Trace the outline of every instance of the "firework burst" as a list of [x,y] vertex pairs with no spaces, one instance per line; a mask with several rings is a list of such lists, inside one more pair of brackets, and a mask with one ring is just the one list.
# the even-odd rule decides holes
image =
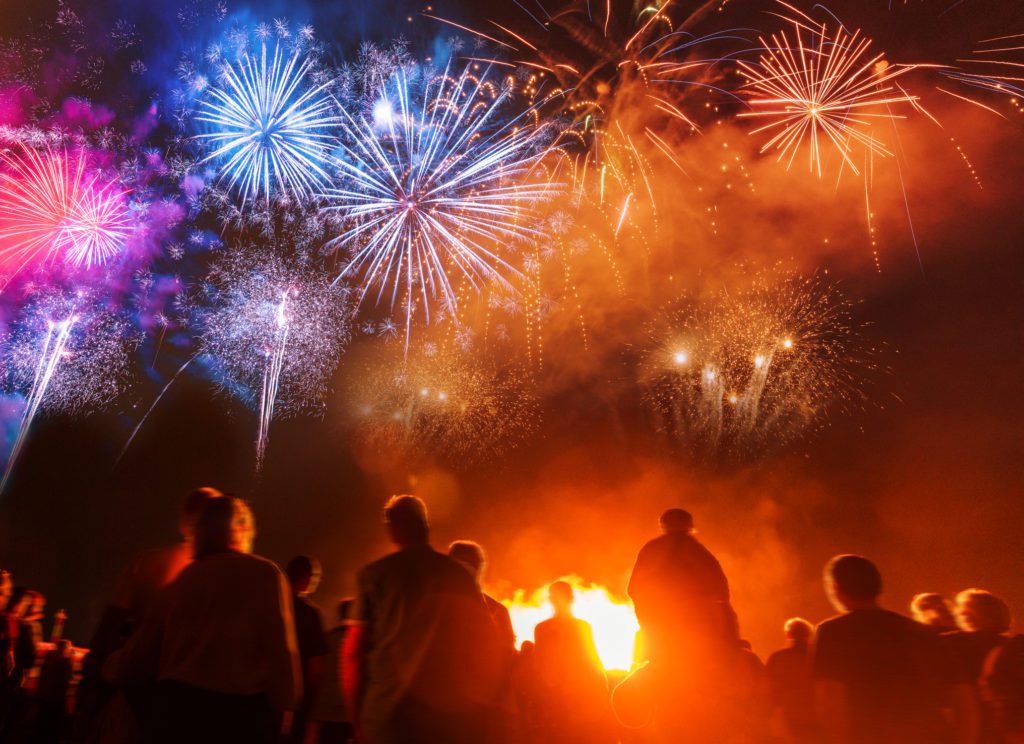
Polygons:
[[517,444],[532,430],[536,420],[536,407],[525,378],[514,369],[503,370],[488,362],[482,353],[470,353],[457,334],[442,344],[425,343],[406,356],[393,344],[352,382],[349,398],[357,436],[376,451],[392,451],[406,456],[428,454],[455,458],[462,462],[491,456]]
[[270,55],[264,42],[257,57],[244,52],[235,65],[223,64],[220,87],[210,87],[202,99],[196,119],[211,129],[196,136],[211,149],[202,162],[216,161],[220,163],[220,179],[241,194],[243,203],[252,198],[269,198],[275,191],[303,198],[313,196],[329,179],[329,153],[333,131],[339,122],[327,91],[330,81],[315,86],[309,78],[310,62],[298,49],[288,56],[278,43]]
[[652,334],[655,343],[645,362],[644,375],[648,399],[663,418],[667,429],[694,455],[712,457],[740,458],[754,456],[793,440],[825,422],[829,406],[851,404],[859,398],[861,380],[856,371],[869,365],[860,353],[860,335],[851,317],[851,305],[832,287],[816,279],[788,278],[776,283],[761,279],[748,290],[735,295],[723,290],[706,303],[687,303],[670,311]]
[[129,353],[133,344],[128,325],[122,318],[106,309],[90,293],[45,291],[29,298],[3,346],[2,384],[6,392],[23,396],[24,404],[13,445],[0,486],[2,491],[24,446],[29,431],[39,413],[72,413],[108,402],[121,392],[129,367]]
[[830,144],[855,174],[860,172],[850,152],[858,145],[875,155],[888,156],[892,154],[869,130],[872,123],[901,117],[891,113],[889,106],[905,103],[913,104],[916,100],[894,84],[894,80],[914,67],[889,65],[882,54],[870,55],[871,40],[862,36],[859,29],[851,33],[841,26],[833,32],[823,23],[817,24],[805,16],[799,19],[787,19],[791,25],[790,34],[784,30],[760,40],[765,50],[756,64],[739,62],[752,110],[739,115],[766,121],[752,130],[752,134],[766,133],[771,135],[760,152],[777,151],[779,161],[786,160],[788,170],[805,141],[809,146],[809,168],[822,175],[823,149]]
[[60,261],[77,268],[88,268],[105,263],[120,252],[130,234],[130,225],[123,193],[111,182],[103,182],[98,175],[87,174],[85,154],[73,156],[64,151],[46,150],[43,154],[23,144],[19,150],[0,153],[0,254],[0,268],[10,276],[32,265]]
[[404,304],[407,342],[417,302],[429,320],[431,306],[438,300],[447,310],[458,306],[453,277],[466,279],[474,289],[491,280],[507,284],[507,276],[516,272],[502,255],[508,247],[541,235],[530,223],[534,205],[556,193],[558,185],[533,176],[547,153],[547,127],[534,125],[530,109],[508,118],[503,115],[512,88],[463,71],[458,77],[446,73],[424,82],[421,94],[415,94],[407,72],[400,69],[389,85],[382,86],[369,112],[344,114],[341,167],[344,182],[327,193],[331,206],[353,225],[329,242],[330,246],[349,250],[351,257],[341,276],[362,279],[361,301],[376,288],[378,304],[387,297],[390,308]]
[[319,410],[323,407],[327,386],[349,337],[350,310],[347,290],[332,283],[319,269],[300,258],[287,259],[268,250],[242,249],[227,255],[213,267],[207,287],[207,308],[201,312],[201,351],[208,360],[218,385],[256,409],[259,417],[256,441],[257,468],[261,468],[272,421],[277,417]]

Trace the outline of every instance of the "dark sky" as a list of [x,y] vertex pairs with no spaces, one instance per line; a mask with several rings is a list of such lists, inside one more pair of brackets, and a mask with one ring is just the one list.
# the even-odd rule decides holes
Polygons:
[[[121,566],[138,551],[173,540],[176,508],[187,489],[206,483],[251,498],[259,526],[258,551],[280,562],[301,551],[318,555],[326,574],[317,598],[324,607],[352,588],[353,570],[385,549],[378,511],[388,494],[413,489],[432,503],[436,544],[463,537],[478,538],[491,552],[490,585],[499,596],[572,572],[622,592],[635,551],[653,533],[660,510],[679,503],[694,511],[702,537],[725,563],[745,630],[761,653],[778,641],[781,620],[798,613],[816,621],[830,613],[820,589],[820,567],[835,552],[860,552],[877,560],[887,581],[886,602],[900,609],[918,591],[954,592],[974,585],[993,590],[1024,614],[1019,524],[1024,516],[1023,394],[1024,242],[1020,184],[1023,165],[1021,119],[1007,121],[942,102],[943,131],[919,122],[904,130],[909,194],[921,258],[919,265],[891,170],[879,175],[878,207],[884,267],[877,273],[862,233],[846,234],[861,201],[801,173],[790,180],[747,144],[745,151],[764,186],[757,208],[721,201],[724,225],[718,238],[691,237],[685,213],[665,218],[664,241],[684,248],[691,285],[738,259],[795,258],[801,269],[828,268],[852,300],[886,371],[870,380],[867,405],[782,453],[738,467],[691,466],[669,447],[629,386],[621,346],[627,314],[605,313],[589,351],[568,343],[553,359],[537,431],[524,445],[492,461],[466,464],[430,460],[379,467],[349,442],[340,412],[345,404],[344,363],[323,417],[275,422],[265,469],[256,479],[252,461],[253,413],[212,393],[208,381],[186,376],[171,388],[120,465],[113,462],[138,412],[119,407],[87,417],[39,420],[8,490],[0,496],[0,565],[68,611],[70,636],[83,643]],[[1013,21],[1012,3],[974,3],[973,14],[897,26],[884,8],[857,18],[885,42],[912,54],[935,53],[951,32],[985,13],[1005,26]],[[979,191],[946,141],[952,135],[968,151],[985,187]],[[691,147],[694,160],[712,151],[714,134]],[[789,199],[799,200],[810,216],[788,217]],[[834,249],[808,248],[830,233]],[[924,14],[923,2],[893,12]]]

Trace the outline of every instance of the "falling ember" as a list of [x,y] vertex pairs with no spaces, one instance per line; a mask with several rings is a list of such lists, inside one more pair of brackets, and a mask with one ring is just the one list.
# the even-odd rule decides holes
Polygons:
[[[573,587],[575,598],[572,614],[590,624],[600,662],[606,670],[628,671],[633,665],[635,639],[639,626],[630,600],[616,598],[605,587],[587,583],[578,577],[573,576],[562,579]],[[547,597],[547,588],[543,587],[528,595],[522,590],[518,590],[512,599],[503,601],[508,608],[518,644],[526,640],[533,641],[535,626],[553,615],[553,609]]]

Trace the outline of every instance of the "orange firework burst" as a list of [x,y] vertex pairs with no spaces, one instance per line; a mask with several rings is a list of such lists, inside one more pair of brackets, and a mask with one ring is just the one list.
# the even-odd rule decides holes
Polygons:
[[760,41],[765,50],[756,64],[739,62],[740,73],[746,80],[752,110],[739,115],[768,120],[765,124],[753,130],[753,134],[767,132],[773,134],[760,151],[778,150],[778,161],[786,159],[788,169],[805,140],[810,144],[810,168],[822,174],[823,140],[832,144],[847,166],[860,174],[850,152],[858,144],[873,154],[888,156],[892,154],[883,143],[868,131],[873,121],[899,118],[888,109],[891,104],[913,103],[917,100],[892,83],[914,67],[890,65],[881,53],[870,56],[871,40],[862,36],[859,28],[851,33],[841,26],[833,32],[824,23],[818,24],[802,14],[802,19],[785,18],[792,26],[791,35],[784,30]]

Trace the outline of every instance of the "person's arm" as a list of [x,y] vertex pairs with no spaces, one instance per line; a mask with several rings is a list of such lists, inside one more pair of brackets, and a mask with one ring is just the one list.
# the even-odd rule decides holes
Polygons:
[[109,682],[120,685],[156,680],[159,673],[159,660],[166,618],[173,602],[174,585],[161,589],[143,623],[122,647],[110,653],[102,663],[102,676]]
[[269,680],[267,694],[275,709],[282,712],[295,711],[302,694],[302,681],[298,656],[290,587],[283,573],[270,563],[269,585],[265,585],[262,590],[264,604],[259,614],[263,624],[263,636],[268,655]]

